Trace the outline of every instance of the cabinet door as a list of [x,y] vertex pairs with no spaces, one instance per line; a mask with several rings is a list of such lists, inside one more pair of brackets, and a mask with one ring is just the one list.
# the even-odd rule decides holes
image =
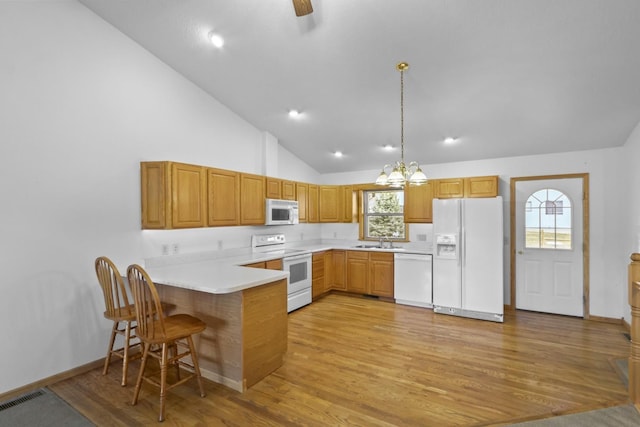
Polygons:
[[206,167],[177,163],[171,163],[171,174],[172,198],[172,228],[187,228],[204,227],[206,224],[206,211],[207,207],[206,198]]
[[449,179],[442,179],[434,180],[435,190],[435,197],[442,199],[449,198],[462,198],[464,195],[464,182],[463,178],[451,178]]
[[370,252],[369,262],[370,264],[370,293],[373,295],[388,297],[393,298],[394,294],[394,284],[393,280],[394,276],[394,261],[392,253],[382,253]]
[[312,254],[312,297],[315,298],[321,295],[325,292],[325,252],[317,252]]
[[310,223],[319,223],[319,185],[309,184],[309,188],[307,208],[307,221]]
[[324,254],[324,292],[328,292],[332,289],[333,277],[333,251],[325,251]]
[[297,199],[299,207],[299,222],[303,223],[308,221],[307,212],[307,205],[308,199],[309,185],[302,183],[297,183],[296,186]]
[[234,171],[208,168],[208,226],[233,226],[239,224],[240,210],[240,177],[238,173]]
[[171,213],[171,199],[169,162],[140,162],[141,176],[141,225],[142,229],[162,229],[169,228]]
[[241,176],[241,187],[240,191],[241,201],[240,211],[241,215],[240,221],[241,225],[264,225],[265,221],[265,177],[263,176],[242,173]]
[[405,199],[404,210],[404,223],[432,223],[432,202],[433,198],[432,185],[431,180],[425,184],[418,186],[413,186],[409,185],[405,187],[404,192]]
[[265,194],[266,198],[277,199],[281,199],[281,180],[276,178],[266,177],[266,192]]
[[347,291],[355,293],[364,294],[368,294],[368,283],[369,267],[368,254],[367,252],[353,251],[347,251],[347,266],[346,271]]
[[283,263],[282,259],[276,259],[272,260],[269,260],[265,262],[265,267],[266,269],[275,270],[282,270],[283,268]]
[[470,177],[464,179],[464,189],[465,197],[472,198],[485,198],[496,197],[498,194],[498,176],[486,176],[482,177]]
[[347,291],[346,280],[346,251],[340,250],[332,250],[332,281],[331,288],[333,289]]
[[296,200],[296,189],[295,182],[291,181],[284,181],[284,179],[281,183],[281,195],[282,199],[287,200]]
[[339,212],[339,186],[324,186],[320,186],[320,194],[319,192],[320,201],[319,205],[320,211],[320,222],[339,222],[342,216]]
[[341,222],[350,223],[354,221],[357,216],[354,211],[354,207],[358,205],[354,201],[354,195],[353,186],[349,185],[340,186],[339,196],[340,200],[339,212],[341,216],[340,220]]

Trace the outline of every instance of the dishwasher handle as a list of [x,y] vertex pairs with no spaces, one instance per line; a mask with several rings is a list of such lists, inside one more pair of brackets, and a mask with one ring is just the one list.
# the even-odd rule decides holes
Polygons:
[[394,254],[394,260],[411,260],[428,261],[430,260],[432,256],[427,254],[396,254],[398,253]]

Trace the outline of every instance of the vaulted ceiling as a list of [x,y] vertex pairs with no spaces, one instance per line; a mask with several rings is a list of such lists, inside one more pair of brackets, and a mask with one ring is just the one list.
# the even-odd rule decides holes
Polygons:
[[[405,158],[425,164],[622,146],[640,119],[640,0],[311,0],[314,12],[297,18],[291,0],[80,0],[83,4],[256,127],[274,135],[282,145],[321,173],[377,169],[400,158],[400,75],[395,65],[402,60],[411,65],[404,75],[404,124]],[[212,30],[226,39],[223,47],[217,50],[206,37]],[[302,112],[296,120],[287,115],[291,108]],[[453,144],[443,144],[446,137],[458,138]],[[396,147],[393,151],[382,150],[387,143]],[[345,153],[342,158],[333,157],[336,150]]]

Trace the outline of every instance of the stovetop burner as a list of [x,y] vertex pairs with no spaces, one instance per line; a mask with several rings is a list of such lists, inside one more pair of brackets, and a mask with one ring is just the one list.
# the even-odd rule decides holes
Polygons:
[[264,253],[288,255],[293,254],[301,254],[309,251],[298,249],[285,248],[286,241],[284,234],[271,234],[269,235],[252,235],[252,251],[255,253]]

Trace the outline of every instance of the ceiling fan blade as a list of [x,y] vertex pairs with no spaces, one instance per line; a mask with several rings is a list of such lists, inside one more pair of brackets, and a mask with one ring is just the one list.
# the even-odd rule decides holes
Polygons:
[[295,11],[296,16],[300,17],[309,14],[313,12],[313,9],[311,4],[311,0],[293,0],[293,3]]

